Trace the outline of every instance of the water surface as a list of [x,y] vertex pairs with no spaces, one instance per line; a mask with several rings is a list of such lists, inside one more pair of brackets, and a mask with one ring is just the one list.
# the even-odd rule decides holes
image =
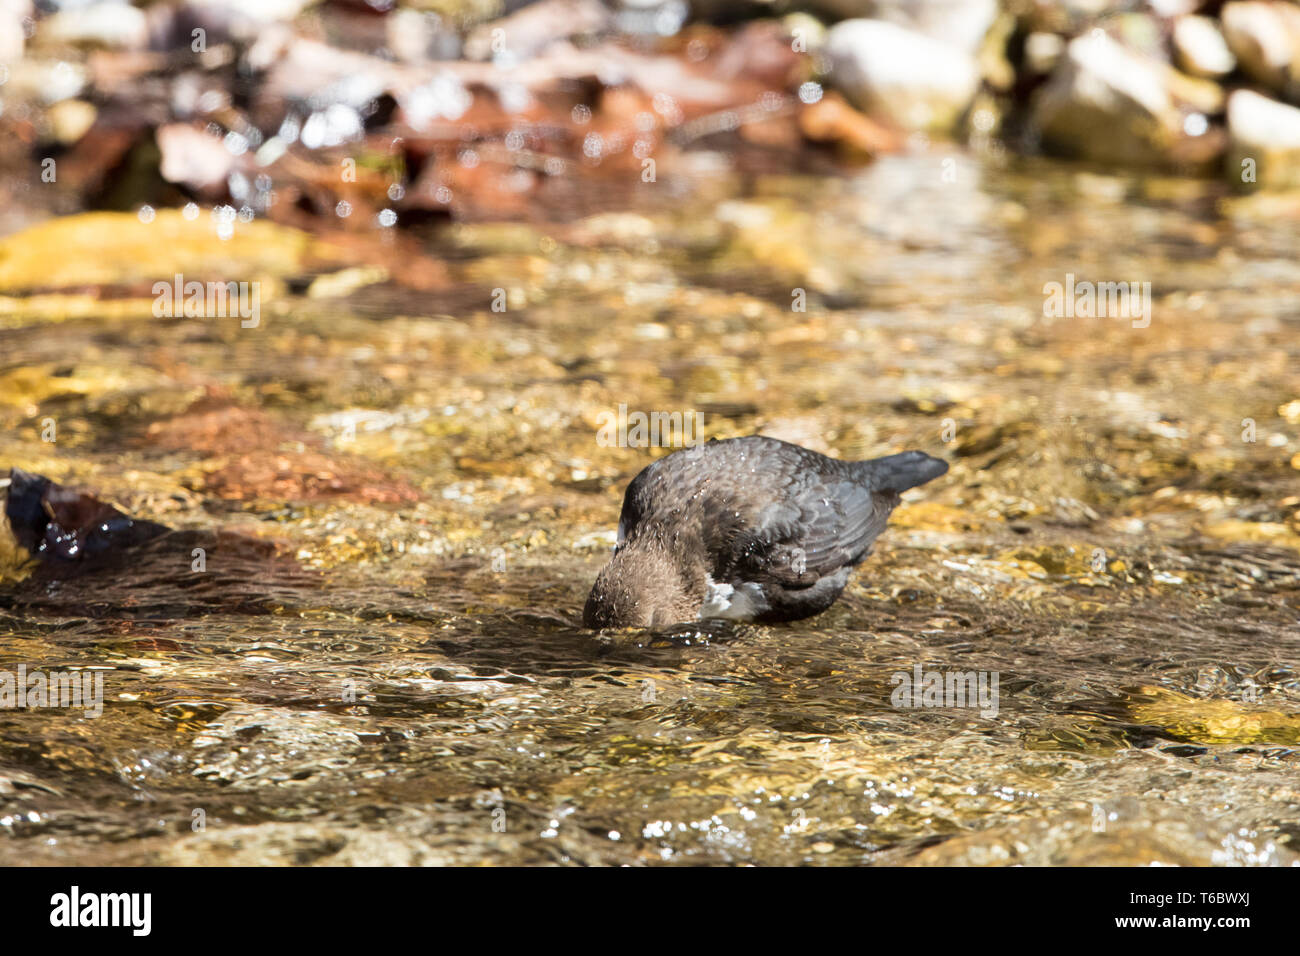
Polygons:
[[[845,178],[717,175],[650,185],[606,211],[553,209],[543,222],[430,226],[417,249],[443,271],[431,290],[333,268],[269,273],[262,320],[154,318],[138,277],[125,275],[99,305],[31,289],[7,300],[0,322],[0,461],[79,485],[185,534],[101,572],[58,581],[34,574],[14,549],[0,554],[0,639],[5,667],[104,670],[103,716],[68,710],[0,710],[0,862],[11,864],[1294,863],[1299,839],[1300,575],[1298,205],[1228,196],[1216,183],[1106,175],[1071,166],[926,153],[886,159]],[[847,458],[918,447],[952,462],[948,476],[910,494],[871,557],[832,611],[805,623],[594,635],[578,626],[585,593],[610,548],[623,486],[657,451],[598,444],[600,414],[618,408],[701,413],[703,437],[764,432]],[[1152,319],[1044,317],[1044,284],[1077,280],[1150,282]],[[997,673],[999,709],[894,707],[895,674],[924,670]],[[390,273],[398,274],[412,247],[391,240]],[[195,572],[190,543],[216,541]],[[57,442],[41,441],[44,419],[57,422]]]

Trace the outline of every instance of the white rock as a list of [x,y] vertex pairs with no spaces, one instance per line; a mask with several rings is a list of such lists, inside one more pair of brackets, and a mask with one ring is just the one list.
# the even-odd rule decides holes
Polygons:
[[1173,44],[1179,65],[1187,72],[1196,76],[1211,78],[1222,77],[1232,72],[1236,65],[1236,60],[1216,22],[1210,18],[1201,16],[1183,16],[1175,21],[1173,29]]
[[1247,1],[1226,3],[1221,12],[1221,20],[1227,44],[1245,72],[1258,82],[1277,92],[1294,90],[1300,62],[1300,9],[1288,3]]
[[1249,90],[1239,90],[1230,95],[1227,106],[1227,118],[1230,141],[1227,164],[1227,172],[1229,179],[1248,188],[1255,185],[1276,188],[1300,188],[1300,109],[1268,98]]
[[980,85],[980,71],[974,59],[961,50],[894,24],[875,20],[856,19],[840,22],[829,31],[825,51],[830,61],[830,82],[865,111],[903,129],[939,131],[950,130],[971,102]]
[[79,8],[61,11],[39,22],[37,39],[42,43],[57,44],[62,43],[118,49],[142,49],[148,44],[148,27],[144,11],[122,2],[102,2]]
[[14,62],[23,56],[25,42],[24,19],[32,16],[33,10],[31,0],[0,0],[0,64]]
[[1148,5],[1154,14],[1160,17],[1169,18],[1191,13],[1201,4],[1200,0],[1148,0]]
[[263,25],[278,22],[286,22],[295,18],[307,6],[307,0],[196,0],[197,6],[223,12],[238,20],[246,26]]
[[1164,145],[1180,136],[1182,119],[1166,83],[1168,66],[1134,53],[1102,33],[1093,33],[1074,39],[1034,105],[1034,121],[1045,143],[1068,154],[1105,162],[1144,165],[1158,164],[1165,159]]
[[70,60],[37,60],[29,56],[13,63],[8,69],[8,82],[3,86],[4,95],[18,100],[29,99],[42,102],[47,106],[79,95],[86,87],[88,80],[86,68]]
[[461,49],[459,35],[454,29],[447,26],[440,16],[430,12],[409,8],[400,8],[389,13],[385,20],[387,44],[399,61],[417,63],[433,59],[455,59],[460,55]]
[[220,140],[195,127],[182,123],[160,125],[156,132],[156,139],[161,155],[160,173],[169,182],[184,184],[199,189],[223,184],[233,165],[233,157]]
[[881,20],[901,26],[972,54],[977,51],[998,14],[998,0],[813,0],[812,7],[836,18],[845,19],[852,18]]
[[1039,31],[1029,34],[1024,42],[1024,61],[1027,68],[1035,74],[1043,75],[1051,72],[1065,49],[1065,40],[1057,34]]
[[532,58],[551,44],[577,37],[596,35],[613,27],[613,17],[608,8],[598,0],[538,0],[508,15],[480,25],[470,32],[464,43],[464,55],[471,60],[488,60],[506,56],[505,62],[516,62]]

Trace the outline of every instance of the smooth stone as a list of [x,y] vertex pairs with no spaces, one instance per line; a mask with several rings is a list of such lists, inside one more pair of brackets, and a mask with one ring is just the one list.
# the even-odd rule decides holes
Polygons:
[[1300,8],[1288,3],[1247,1],[1226,3],[1221,12],[1221,21],[1226,42],[1245,73],[1274,92],[1286,94],[1295,92],[1297,72],[1300,67]]
[[1104,34],[1094,33],[1073,40],[1035,104],[1034,117],[1045,144],[1068,154],[1101,161],[1140,165],[1155,165],[1165,160],[1161,143],[1176,134],[1180,124],[1176,108],[1156,62],[1136,55]]
[[145,12],[126,3],[114,2],[102,2],[79,8],[60,11],[39,22],[36,40],[43,45],[65,44],[114,49],[142,49],[148,44],[148,28]]
[[1073,40],[1034,104],[1033,117],[1044,144],[1055,152],[1100,162],[1137,166],[1201,165],[1217,160],[1223,147],[1223,130],[1211,126],[1207,115],[1220,111],[1224,95],[1215,83],[1183,75],[1164,62],[1134,52],[1102,32],[1096,31]]
[[1229,96],[1227,108],[1229,143],[1226,170],[1229,180],[1245,189],[1262,188],[1300,188],[1300,108],[1276,101],[1249,90],[1239,90]]
[[825,51],[830,61],[830,82],[863,111],[906,131],[950,131],[974,98],[980,83],[980,72],[976,61],[961,50],[905,28],[884,21],[859,19],[840,22],[829,31]]
[[1177,19],[1174,24],[1172,39],[1177,61],[1183,70],[1195,76],[1212,79],[1227,75],[1235,69],[1236,61],[1218,25],[1213,19],[1202,16],[1185,16]]
[[836,19],[869,19],[887,22],[924,35],[970,54],[975,54],[998,15],[999,7],[997,0],[813,0],[811,7]]
[[1038,31],[1027,35],[1024,45],[1024,65],[1032,74],[1045,75],[1051,72],[1064,52],[1066,44],[1064,38],[1054,33]]

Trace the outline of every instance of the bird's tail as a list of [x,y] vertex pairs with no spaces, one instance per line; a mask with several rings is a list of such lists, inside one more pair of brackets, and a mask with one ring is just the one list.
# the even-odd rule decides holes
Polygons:
[[914,450],[857,463],[859,469],[869,477],[873,489],[899,493],[923,484],[946,473],[949,467],[948,463],[920,451]]

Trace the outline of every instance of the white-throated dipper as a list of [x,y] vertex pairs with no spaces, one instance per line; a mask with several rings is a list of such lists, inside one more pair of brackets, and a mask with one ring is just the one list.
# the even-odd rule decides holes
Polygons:
[[842,593],[852,569],[864,560],[902,493],[946,473],[948,463],[916,450],[865,461],[842,461],[777,439],[753,436],[710,442],[670,454],[643,469],[627,487],[613,556],[597,577],[583,611],[586,627],[659,626],[710,618],[772,623],[800,619],[826,611]]

